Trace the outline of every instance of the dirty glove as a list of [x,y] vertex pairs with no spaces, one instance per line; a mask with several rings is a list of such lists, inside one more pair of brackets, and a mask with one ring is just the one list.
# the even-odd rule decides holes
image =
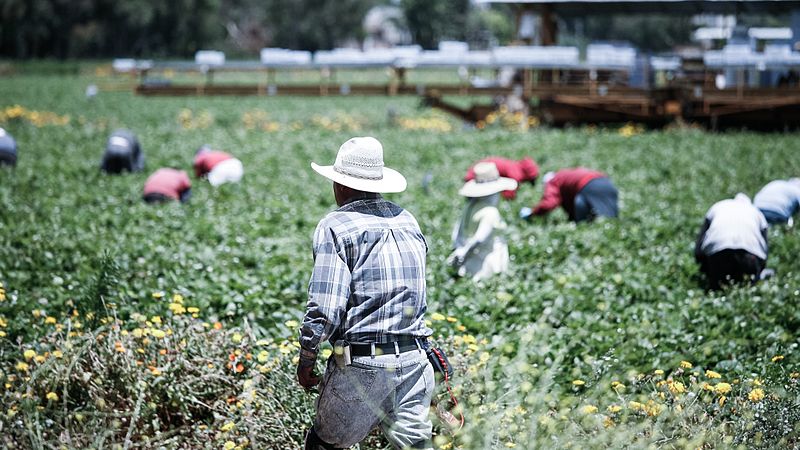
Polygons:
[[529,220],[532,214],[532,209],[529,207],[522,207],[519,212],[519,217],[524,220]]
[[304,388],[308,390],[315,387],[319,384],[320,380],[319,376],[313,372],[314,366],[310,366],[304,367],[298,363],[297,371],[297,375],[299,384]]

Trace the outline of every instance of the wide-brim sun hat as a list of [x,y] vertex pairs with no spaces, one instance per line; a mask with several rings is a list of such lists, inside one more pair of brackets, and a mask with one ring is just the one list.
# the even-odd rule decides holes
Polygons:
[[516,189],[518,184],[514,179],[499,176],[498,170],[495,164],[491,162],[480,162],[474,166],[473,170],[475,175],[474,179],[465,183],[459,191],[459,194],[466,197],[484,197],[504,191]]
[[395,170],[384,166],[383,153],[383,148],[380,142],[372,137],[353,137],[341,145],[337,154],[334,164],[329,166],[322,166],[312,162],[311,167],[317,173],[337,183],[359,191],[374,193],[396,193],[404,191],[408,185],[404,176]]

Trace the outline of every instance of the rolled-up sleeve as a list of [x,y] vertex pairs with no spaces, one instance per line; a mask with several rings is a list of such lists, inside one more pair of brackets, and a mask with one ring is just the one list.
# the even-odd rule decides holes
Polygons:
[[323,220],[315,231],[313,240],[314,266],[308,289],[308,300],[306,312],[300,332],[301,358],[309,359],[318,352],[320,343],[325,341],[333,333],[343,320],[350,294],[351,273],[346,261],[346,253],[343,245],[338,243],[330,227]]

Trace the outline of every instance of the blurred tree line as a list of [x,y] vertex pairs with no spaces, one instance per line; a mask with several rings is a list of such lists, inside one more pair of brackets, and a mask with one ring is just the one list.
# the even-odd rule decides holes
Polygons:
[[[414,42],[426,48],[435,48],[441,39],[465,40],[475,48],[506,44],[513,40],[514,24],[514,7],[500,4],[487,8],[477,7],[468,0],[99,0],[0,0],[0,57],[22,58],[153,57],[190,57],[199,49],[221,49],[233,56],[254,56],[259,49],[267,46],[309,50],[327,49],[343,45],[356,45],[364,39],[363,19],[371,7],[389,4],[402,10],[406,27]],[[593,40],[627,40],[643,50],[665,50],[677,45],[688,43],[692,27],[689,17],[652,14],[560,18],[560,43],[580,45]]]
[[473,11],[468,0],[281,0],[0,0],[0,56],[16,58],[73,58],[126,56],[141,57],[190,57],[197,49],[212,48],[222,49],[234,54],[254,55],[261,47],[269,46],[310,50],[327,49],[360,41],[363,37],[362,20],[369,9],[375,5],[394,4],[403,9],[408,27],[415,41],[428,48],[434,47],[440,39],[509,39],[512,31],[511,18],[493,10]]

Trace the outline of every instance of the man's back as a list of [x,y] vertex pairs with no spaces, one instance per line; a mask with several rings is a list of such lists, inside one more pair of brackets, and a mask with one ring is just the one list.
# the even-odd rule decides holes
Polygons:
[[706,218],[710,223],[701,247],[702,252],[707,255],[713,254],[722,250],[731,249],[745,250],[764,260],[767,256],[767,244],[761,232],[768,227],[763,214],[751,204],[748,198],[738,198],[718,201],[708,211]]
[[769,183],[760,190],[754,198],[754,205],[759,209],[778,213],[788,218],[792,216],[797,210],[800,205],[800,183],[790,180],[776,180]]
[[336,302],[325,302],[331,282],[349,278],[346,312],[341,316],[343,320],[333,332],[330,340],[343,339],[353,343],[387,343],[399,336],[426,336],[431,333],[424,324],[425,302],[425,262],[427,246],[416,220],[411,214],[400,207],[379,197],[354,200],[329,214],[318,223],[314,238],[315,268],[324,267],[323,273],[313,273],[309,289],[310,300],[316,300],[313,295],[320,297],[318,304],[325,310],[336,306]]

